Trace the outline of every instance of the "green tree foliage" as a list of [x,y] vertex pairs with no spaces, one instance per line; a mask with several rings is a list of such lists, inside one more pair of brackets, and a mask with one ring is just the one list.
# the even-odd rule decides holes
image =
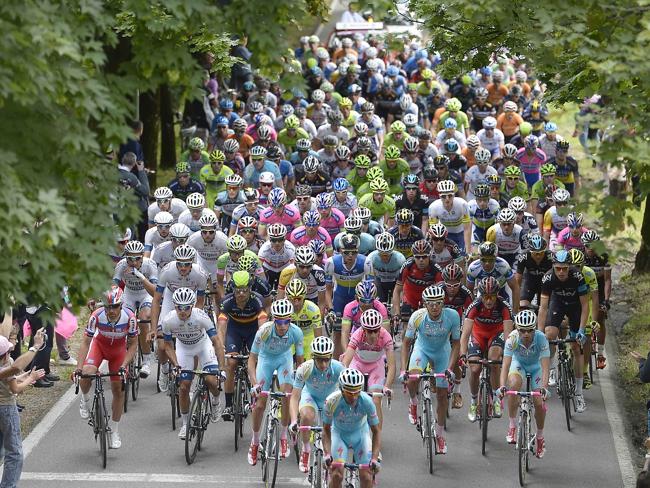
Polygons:
[[[596,93],[604,97],[605,107],[593,116],[593,124],[605,129],[607,137],[599,152],[602,163],[622,164],[640,176],[643,198],[647,195],[650,164],[650,146],[647,130],[650,125],[650,112],[647,101],[650,93],[650,65],[647,54],[650,41],[650,8],[645,0],[622,0],[615,2],[599,2],[595,0],[577,0],[570,2],[555,0],[538,3],[520,1],[490,0],[475,2],[468,0],[450,0],[443,3],[426,0],[411,0],[410,9],[415,17],[423,20],[425,29],[430,36],[430,46],[441,53],[443,62],[439,69],[445,76],[454,76],[491,63],[491,54],[502,51],[530,60],[536,74],[547,85],[550,101],[558,102],[579,101]],[[599,223],[607,234],[614,235],[632,204],[608,197],[603,199],[598,185],[584,194],[586,200],[601,199],[597,206]],[[636,268],[640,271],[650,271],[650,213],[647,205],[642,232],[643,242],[637,258]]]

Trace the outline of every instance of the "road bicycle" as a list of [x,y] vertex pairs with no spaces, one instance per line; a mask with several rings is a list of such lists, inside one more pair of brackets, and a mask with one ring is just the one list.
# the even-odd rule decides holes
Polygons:
[[491,366],[503,364],[501,360],[482,359],[468,359],[466,363],[473,364],[480,364],[481,368],[479,388],[479,403],[477,417],[481,431],[481,449],[482,455],[485,455],[488,429],[488,423],[493,417],[493,410],[494,400],[492,387],[490,379],[490,374]]
[[171,410],[171,417],[172,431],[176,431],[176,424],[177,420],[181,417],[180,411],[179,394],[179,390],[178,377],[176,369],[170,366],[168,374],[168,389],[167,393],[170,398]]
[[229,356],[229,358],[237,361],[237,366],[235,372],[235,388],[233,398],[233,417],[235,425],[235,451],[238,451],[240,441],[243,437],[243,431],[244,421],[250,411],[250,406],[251,402],[250,395],[251,384],[248,376],[247,363],[249,356],[247,353]]
[[291,393],[286,393],[275,390],[277,379],[277,373],[274,372],[271,384],[272,386],[271,391],[260,391],[260,396],[269,398],[268,412],[265,417],[262,430],[263,436],[260,445],[262,476],[262,480],[265,487],[275,487],[280,456],[280,433],[281,429],[280,420],[282,399],[290,397]]
[[[370,469],[370,464],[346,463],[335,462],[331,465],[335,467],[343,465],[344,469],[344,475],[342,484],[343,488],[359,488],[360,484],[359,471],[362,469]],[[375,472],[373,472],[373,486],[375,482]]]
[[217,405],[214,405],[205,377],[208,376],[216,376],[219,380],[220,376],[219,373],[215,372],[200,370],[181,370],[181,373],[189,373],[194,374],[197,378],[196,390],[191,402],[189,413],[185,441],[185,457],[188,465],[192,464],[196,457],[197,451],[201,450],[203,439],[208,426],[214,415]]
[[570,353],[567,344],[576,342],[575,338],[550,340],[549,343],[557,346],[558,361],[557,372],[557,391],[562,401],[564,407],[567,429],[571,431],[571,418],[572,416],[571,407],[575,413],[576,408],[575,391],[575,377],[573,365],[573,357]]
[[124,396],[124,412],[127,413],[129,398],[129,391],[132,399],[135,402],[138,396],[140,383],[140,372],[142,368],[143,360],[143,353],[138,342],[136,353],[128,365],[125,379],[126,383],[126,390]]
[[520,486],[525,486],[526,475],[529,469],[529,457],[531,453],[535,454],[536,444],[536,435],[532,431],[531,426],[534,415],[534,405],[532,399],[534,397],[540,397],[543,395],[538,391],[530,391],[531,376],[527,373],[526,378],[526,391],[509,390],[505,392],[508,395],[515,395],[521,398],[518,412],[517,425],[517,436],[516,449],[518,453],[518,473]]
[[313,448],[311,451],[311,459],[308,474],[308,480],[312,488],[326,488],[326,476],[327,472],[324,460],[324,453],[322,439],[322,426],[298,426],[298,432],[304,432],[308,431],[312,433],[313,441]]
[[121,376],[123,392],[125,388],[125,371],[121,369],[116,372],[111,372],[104,374],[98,371],[94,374],[75,374],[75,381],[76,384],[75,393],[78,394],[80,388],[79,379],[88,379],[95,380],[95,386],[92,405],[89,415],[88,423],[93,429],[93,433],[96,441],[99,441],[102,464],[103,469],[107,467],[107,454],[110,430],[108,426],[109,416],[106,406],[103,384],[103,378],[113,376]]

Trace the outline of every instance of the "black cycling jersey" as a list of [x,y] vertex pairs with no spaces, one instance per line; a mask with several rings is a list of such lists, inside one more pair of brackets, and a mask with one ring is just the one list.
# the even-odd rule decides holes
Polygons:
[[241,308],[237,305],[234,294],[230,293],[225,296],[221,305],[220,319],[226,318],[228,322],[228,327],[237,326],[249,326],[257,323],[259,314],[264,311],[263,300],[262,296],[255,292],[251,292],[251,296],[243,308]]
[[580,297],[587,294],[589,290],[582,274],[578,271],[570,271],[568,278],[564,281],[560,281],[557,277],[554,270],[551,269],[542,276],[542,295],[557,299],[567,304],[580,304]]
[[402,253],[406,257],[411,256],[411,247],[415,242],[424,238],[422,231],[416,226],[412,225],[407,235],[403,236],[400,235],[398,226],[396,225],[388,230],[388,233],[392,234],[395,238],[395,251]]
[[404,208],[410,209],[414,215],[413,225],[421,228],[424,211],[428,211],[428,199],[418,192],[418,193],[413,202],[409,201],[404,192],[395,198],[396,210]]
[[[252,276],[252,281],[251,288],[252,292],[259,294],[261,297],[266,298],[270,297],[271,293],[271,288],[267,281],[263,279],[258,276]],[[227,283],[225,290],[226,294],[233,293],[234,289],[234,283],[232,279]]]

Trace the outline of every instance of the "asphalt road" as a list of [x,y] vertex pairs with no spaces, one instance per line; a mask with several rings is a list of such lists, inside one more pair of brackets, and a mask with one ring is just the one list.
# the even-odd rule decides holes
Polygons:
[[[90,427],[79,417],[76,399],[26,458],[20,488],[47,486],[145,488],[159,486],[181,487],[190,482],[198,485],[256,487],[261,485],[260,468],[247,465],[245,448],[234,452],[232,423],[219,422],[210,425],[203,448],[193,465],[187,466],[184,456],[184,444],[171,429],[168,397],[155,392],[154,378],[142,382],[138,402],[129,404],[129,412],[123,418],[120,429],[123,445],[121,449],[109,451],[108,467],[101,469],[99,450],[93,439]],[[471,486],[508,488],[518,486],[516,452],[505,441],[506,417],[491,422],[486,457],[480,454],[480,435],[478,424],[471,424],[466,417],[467,409],[453,410],[448,423],[447,439],[449,452],[444,456],[436,456],[434,476],[429,475],[424,451],[418,432],[408,423],[406,395],[399,389],[390,411],[385,413],[382,451],[384,460],[378,483],[383,486],[422,486],[434,483],[437,488]],[[541,461],[533,458],[528,480],[528,486],[623,487],[599,384],[585,393],[589,408],[585,413],[575,416],[572,431],[567,433],[560,401],[555,395],[550,401],[546,427],[547,453]],[[306,486],[305,478],[298,470],[294,457],[281,462],[278,486]],[[244,447],[248,444],[250,425],[247,421]],[[467,400],[466,384],[462,392]]]

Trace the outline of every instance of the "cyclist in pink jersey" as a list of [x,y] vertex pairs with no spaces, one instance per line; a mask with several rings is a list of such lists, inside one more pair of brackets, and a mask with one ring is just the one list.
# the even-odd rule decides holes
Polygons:
[[277,223],[285,225],[288,232],[301,225],[301,216],[298,208],[287,203],[287,199],[286,192],[280,188],[273,188],[270,192],[268,196],[269,207],[260,211],[259,217],[260,221],[259,230],[259,234],[261,238],[266,238],[266,226]]
[[393,340],[390,334],[382,325],[384,318],[377,310],[370,309],[363,312],[360,319],[361,327],[352,336],[342,359],[343,364],[347,367],[353,368],[368,376],[368,390],[372,396],[377,410],[380,429],[383,422],[383,417],[381,407],[383,395],[391,397],[393,392],[389,388],[393,381],[395,372],[395,359],[393,349]]
[[520,168],[524,174],[529,190],[540,178],[540,169],[547,159],[545,154],[542,150],[538,148],[539,140],[535,135],[529,135],[524,140],[525,146],[517,151],[516,158],[520,163]]
[[311,241],[316,240],[322,241],[325,245],[326,252],[330,255],[333,253],[332,244],[332,239],[329,234],[324,228],[320,226],[320,222],[321,218],[319,213],[314,210],[309,210],[304,213],[302,220],[304,221],[304,225],[294,229],[289,238],[290,242],[297,247],[302,246],[307,246]]
[[383,303],[376,299],[377,295],[377,288],[373,281],[361,281],[355,288],[356,299],[345,306],[342,317],[342,332],[341,336],[343,349],[347,348],[350,337],[360,326],[360,319],[362,314],[367,310],[372,309],[376,310],[382,315],[384,328],[389,330],[389,322],[387,309]]
[[589,230],[587,228],[582,226],[583,221],[583,217],[582,213],[572,212],[567,215],[567,226],[558,233],[557,238],[557,244],[567,251],[575,248],[585,252],[585,246],[581,238],[583,234]]
[[320,226],[325,229],[333,240],[336,235],[341,232],[344,227],[345,216],[341,211],[333,206],[335,198],[334,193],[321,193],[316,198],[316,205],[321,218]]

